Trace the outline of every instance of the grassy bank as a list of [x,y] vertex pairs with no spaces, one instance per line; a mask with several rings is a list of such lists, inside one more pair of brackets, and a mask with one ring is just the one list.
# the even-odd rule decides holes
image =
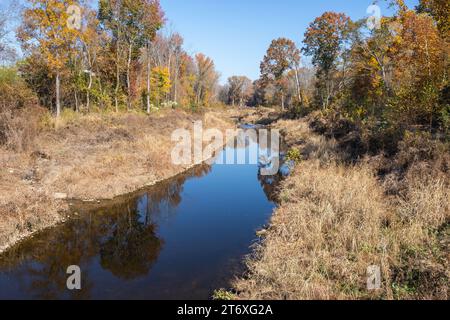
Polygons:
[[32,117],[32,121],[25,123],[14,123],[14,117],[6,123],[14,126],[15,137],[9,136],[8,141],[0,150],[0,252],[19,240],[35,232],[64,220],[68,209],[67,199],[79,199],[86,200],[109,199],[139,189],[175,175],[187,169],[187,167],[173,165],[171,159],[172,142],[171,135],[174,130],[180,128],[191,129],[194,121],[203,120],[203,126],[224,129],[234,126],[224,113],[219,111],[207,111],[201,114],[187,112],[180,110],[166,110],[148,116],[141,113],[113,113],[84,115],[68,112],[60,119],[56,120],[48,116]]
[[[234,282],[234,288],[241,299],[448,299],[449,265],[449,240],[450,198],[448,162],[448,154],[439,143],[427,143],[428,153],[422,150],[425,144],[418,139],[406,138],[396,156],[388,158],[381,155],[367,156],[352,160],[351,149],[342,147],[346,137],[335,139],[314,133],[311,127],[315,119],[311,118],[298,120],[278,120],[273,126],[284,131],[287,143],[302,157],[293,174],[280,187],[280,204],[262,241],[254,249],[254,254],[247,259],[247,274]],[[380,266],[382,275],[382,289],[374,291],[367,291],[367,268],[372,265]],[[439,156],[432,157],[434,147],[438,149]]]

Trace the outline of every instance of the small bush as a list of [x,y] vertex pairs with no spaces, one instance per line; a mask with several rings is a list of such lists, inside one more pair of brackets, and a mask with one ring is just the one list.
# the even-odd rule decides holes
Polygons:
[[218,289],[220,290],[215,290],[213,294],[213,300],[224,301],[229,301],[234,300],[236,299],[236,295],[224,289]]
[[297,148],[293,148],[289,150],[286,155],[286,159],[289,161],[291,161],[297,164],[301,162],[302,158],[302,156],[300,150]]
[[16,69],[12,68],[0,68],[0,145],[3,145],[10,149],[17,151],[25,151],[31,146],[38,131],[39,118],[43,115],[44,110],[37,106],[37,98],[26,85],[24,81],[19,77]]
[[38,107],[30,107],[19,111],[7,110],[0,113],[0,145],[4,145],[9,149],[19,152],[26,151],[32,146],[39,130],[40,118],[46,113],[45,109]]
[[442,109],[441,113],[440,118],[442,129],[445,133],[446,135],[446,139],[449,140],[450,128],[450,105],[447,105],[446,107]]
[[25,82],[19,77],[15,68],[0,68],[0,112],[4,112],[6,110],[11,110],[20,109],[34,105],[33,106],[37,105],[38,100],[31,90],[27,86]]

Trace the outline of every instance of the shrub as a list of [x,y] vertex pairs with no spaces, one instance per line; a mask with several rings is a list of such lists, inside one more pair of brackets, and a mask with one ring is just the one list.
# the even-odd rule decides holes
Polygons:
[[32,145],[38,133],[40,120],[43,115],[47,112],[45,109],[36,106],[17,110],[5,110],[0,113],[0,145],[4,145],[9,149],[20,152],[28,150]]
[[31,90],[27,86],[25,82],[19,76],[15,68],[4,68],[0,68],[0,112],[7,110],[18,109],[24,108],[28,106],[37,105],[38,100]]
[[0,68],[0,144],[16,151],[23,151],[27,149],[32,145],[34,138],[37,134],[39,119],[43,114],[44,110],[38,107],[37,98],[27,86],[23,80],[18,74],[16,68]]
[[224,289],[220,289],[215,291],[214,292],[212,299],[213,297],[213,300],[222,301],[229,301],[234,300],[236,299],[236,295]]
[[302,159],[302,156],[300,150],[297,148],[293,148],[289,150],[286,155],[286,159],[295,163],[296,164],[300,163]]

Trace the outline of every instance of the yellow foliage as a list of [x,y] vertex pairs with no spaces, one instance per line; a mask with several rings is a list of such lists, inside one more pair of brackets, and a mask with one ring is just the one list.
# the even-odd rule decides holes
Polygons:
[[166,95],[170,92],[171,86],[170,73],[168,67],[156,67],[152,69],[151,82],[151,96],[152,100],[156,102],[159,105]]
[[74,50],[75,43],[81,32],[68,23],[70,16],[68,10],[69,7],[77,4],[76,0],[31,0],[32,7],[23,11],[24,23],[18,32],[18,36],[23,42],[25,47],[31,45],[29,41],[37,41],[39,49],[45,58],[50,70],[56,72],[63,68],[69,57],[72,50]]

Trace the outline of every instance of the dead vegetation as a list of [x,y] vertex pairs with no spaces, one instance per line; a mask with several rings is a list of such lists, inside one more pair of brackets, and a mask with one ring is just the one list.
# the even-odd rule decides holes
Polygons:
[[[184,171],[187,167],[173,165],[171,159],[172,142],[171,135],[174,130],[180,128],[191,129],[194,121],[203,120],[204,127],[211,127],[225,129],[233,126],[221,112],[208,111],[203,114],[198,114],[177,110],[168,110],[148,116],[138,113],[116,114],[101,114],[81,115],[67,111],[60,120],[44,116],[31,135],[27,133],[8,140],[0,148],[0,251],[18,239],[62,220],[67,209],[67,205],[64,199],[80,199],[87,200],[108,199],[131,192]],[[27,118],[22,116],[21,121]]]
[[[272,125],[284,131],[288,146],[300,150],[303,159],[294,172],[280,187],[280,205],[274,214],[270,228],[247,261],[248,273],[234,282],[234,288],[242,299],[449,299],[448,284],[450,278],[449,259],[450,182],[448,168],[449,155],[442,143],[408,135],[400,145],[399,151],[394,158],[379,156],[362,158],[356,162],[349,162],[348,148],[342,148],[342,141],[348,133],[336,139],[313,133],[307,120],[280,120]],[[380,266],[382,273],[382,290],[367,291],[367,268],[373,265]]]

